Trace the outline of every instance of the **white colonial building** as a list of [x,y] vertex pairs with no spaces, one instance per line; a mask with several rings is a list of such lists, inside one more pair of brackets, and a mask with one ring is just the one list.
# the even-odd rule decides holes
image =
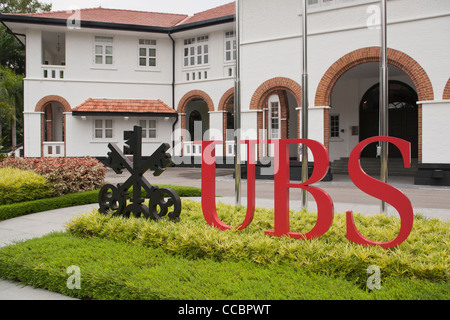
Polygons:
[[[140,124],[144,129],[144,151],[147,156],[163,142],[173,144],[172,152],[177,161],[188,163],[200,155],[200,148],[192,141],[205,139],[224,140],[224,147],[217,147],[217,156],[233,159],[234,87],[236,56],[235,4],[231,3],[191,16],[96,8],[77,11],[30,14],[1,14],[0,19],[27,47],[27,71],[25,82],[25,157],[58,156],[74,157],[83,156],[105,157],[111,142],[124,145],[123,132]],[[356,145],[366,138],[378,135],[380,53],[379,0],[308,0],[309,86],[309,138],[320,141],[329,149],[332,172],[338,172]],[[411,141],[414,168],[407,172],[416,174],[416,184],[450,185],[450,130],[447,123],[450,119],[450,2],[446,0],[388,0],[388,57],[390,86],[389,125],[390,135]],[[244,138],[298,139],[301,131],[302,63],[302,0],[241,0],[241,23],[240,38],[242,93],[242,122]],[[257,151],[261,164],[273,155],[272,147],[260,145]],[[367,148],[364,155],[369,161],[376,158],[376,145]],[[298,146],[292,145],[290,155],[294,165],[299,159]],[[390,151],[391,163],[396,163],[397,151],[393,147]]]

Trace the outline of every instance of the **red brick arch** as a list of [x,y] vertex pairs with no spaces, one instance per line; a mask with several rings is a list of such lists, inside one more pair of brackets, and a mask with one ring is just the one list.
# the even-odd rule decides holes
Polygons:
[[59,103],[63,108],[65,113],[66,112],[72,112],[72,109],[70,105],[67,100],[59,96],[55,95],[51,95],[43,98],[37,103],[35,110],[35,112],[44,112],[46,106],[50,103],[54,102]]
[[[346,72],[355,67],[362,64],[372,62],[379,62],[381,59],[381,51],[380,47],[366,47],[354,51],[347,54],[338,60],[330,67],[322,78],[316,91],[315,102],[315,106],[329,106],[333,88],[337,82]],[[432,84],[427,74],[416,60],[402,52],[388,47],[388,63],[399,68],[407,74],[413,82],[417,91],[419,101],[429,101],[434,100],[434,92]],[[329,139],[330,135],[329,120],[329,110],[325,110],[324,121],[324,129],[325,145],[329,150]],[[419,104],[419,126],[418,130],[419,136],[419,161],[422,161],[422,106]]]
[[445,87],[443,95],[443,100],[450,100],[450,77]]
[[233,87],[225,92],[225,93],[222,97],[219,103],[218,111],[226,111],[226,107],[231,98],[234,97],[235,88]]
[[[235,92],[235,88],[233,87],[226,91],[222,97],[219,103],[218,111],[222,111],[223,113],[222,117],[223,133],[223,141],[226,141],[227,137],[227,110],[226,108],[229,103],[229,102],[234,96]],[[223,146],[223,153],[225,156],[226,152],[226,143],[224,143]]]
[[[46,124],[45,121],[45,117],[44,113],[48,112],[47,106],[53,102],[57,103],[61,105],[65,113],[69,113],[73,111],[70,105],[67,100],[59,96],[55,95],[50,95],[41,99],[36,105],[35,112],[39,112],[43,114],[41,114],[41,156],[44,156],[44,151],[45,129],[47,125],[47,132],[50,136],[50,140],[52,131],[51,126],[51,122]],[[64,126],[64,136],[67,137],[66,115],[63,116]],[[64,142],[64,156],[68,155],[67,154],[67,140],[65,137]],[[47,115],[52,117],[51,113]]]
[[[345,72],[361,64],[372,62],[379,62],[381,53],[380,47],[368,47],[353,51],[344,56],[337,61],[330,67],[322,78],[317,89],[315,99],[315,106],[329,106],[331,94],[335,84]],[[397,67],[404,71],[412,80],[416,88],[420,101],[434,100],[434,93],[431,81],[423,68],[414,59],[402,52],[394,49],[388,48],[388,63]]]
[[250,103],[250,110],[262,110],[264,107],[264,103],[267,98],[274,92],[278,90],[286,90],[293,94],[296,99],[298,106],[301,106],[302,100],[302,89],[300,85],[296,82],[288,78],[281,77],[277,77],[266,81],[258,87],[253,96]]
[[184,142],[186,138],[186,111],[189,104],[192,100],[197,99],[201,99],[205,101],[207,105],[209,112],[214,112],[215,110],[214,104],[210,96],[206,93],[200,90],[194,90],[185,94],[179,102],[177,111],[180,115],[181,130],[182,128],[181,143],[182,149],[181,154],[183,157],[184,153]]
[[198,90],[193,90],[184,95],[182,99],[180,101],[178,105],[178,110],[177,108],[178,113],[184,114],[189,103],[190,102],[195,99],[203,99],[206,103],[210,112],[214,112],[215,110],[214,104],[212,100],[209,95],[202,91]]
[[[299,114],[295,115],[290,115],[288,109],[287,95],[286,92],[290,92],[295,97],[298,107],[300,107],[302,103],[302,87],[298,83],[291,79],[283,77],[277,77],[268,80],[261,84],[256,90],[252,97],[250,104],[250,110],[262,110],[263,112],[258,112],[257,119],[257,133],[258,139],[261,139],[260,134],[264,126],[268,127],[268,117],[266,113],[267,111],[263,111],[267,106],[267,103],[270,96],[275,94],[279,96],[281,111],[281,117],[287,119],[293,116],[299,117]],[[289,130],[287,121],[282,121],[281,126],[281,139],[287,139]],[[258,147],[258,157],[261,158],[263,154],[263,150],[260,144]],[[300,125],[300,120],[298,120],[298,125]]]

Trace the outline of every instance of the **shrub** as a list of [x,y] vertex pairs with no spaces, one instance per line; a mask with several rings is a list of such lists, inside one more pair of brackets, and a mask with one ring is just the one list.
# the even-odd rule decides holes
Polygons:
[[65,195],[57,197],[48,198],[25,202],[16,203],[0,206],[0,221],[35,213],[58,209],[98,203],[98,189],[93,191],[89,191]]
[[[70,207],[92,204],[98,203],[99,190],[93,190],[84,192],[65,195],[62,196],[38,200],[11,204],[7,205],[0,205],[0,221],[1,221],[21,216],[40,212]],[[160,185],[161,188],[170,188],[179,194],[180,197],[197,197],[201,196],[201,190],[194,187],[188,187],[168,185]],[[146,194],[143,189],[142,195],[144,198]],[[132,192],[129,193],[128,197],[131,197]]]
[[[449,281],[449,252],[448,243],[449,223],[434,219],[416,218],[413,230],[408,240],[398,247],[387,250],[380,247],[366,247],[349,242],[346,238],[346,226],[345,215],[337,214],[329,231],[320,238],[312,240],[301,240],[265,236],[264,231],[273,229],[273,209],[256,209],[254,222],[245,230],[223,232],[209,226],[204,220],[200,203],[192,201],[184,200],[180,223],[156,222],[133,218],[129,219],[100,214],[96,212],[76,217],[67,226],[69,232],[80,237],[89,237],[93,236],[123,242],[129,242],[150,247],[162,247],[167,251],[190,259],[209,258],[217,261],[246,260],[265,266],[282,263],[288,263],[298,267],[304,267],[313,272],[342,277],[364,287],[367,268],[374,264],[381,268],[384,277],[406,277],[436,281]],[[371,239],[378,241],[386,241],[395,237],[398,232],[400,222],[398,218],[381,215],[369,216],[356,215],[355,219],[361,233]],[[318,216],[313,212],[292,213],[291,230],[298,232],[311,230],[316,222]],[[218,203],[218,214],[224,223],[236,226],[243,222],[246,208],[241,208],[236,212],[234,207]]]
[[[172,255],[162,248],[152,248],[93,237],[87,238],[79,238],[67,233],[54,233],[40,238],[33,239],[0,249],[0,276],[26,284],[57,292],[80,299],[113,300],[180,300],[180,305],[185,306],[183,300],[346,300],[352,299],[359,300],[371,299],[378,300],[445,300],[449,299],[448,285],[444,282],[434,282],[403,277],[382,278],[382,289],[370,292],[360,289],[352,282],[339,277],[330,276],[314,272],[307,266],[295,266],[284,264],[263,266],[247,261],[216,261],[209,259],[200,259],[192,260],[176,255]],[[69,275],[66,269],[73,264],[81,269],[81,286],[79,290],[70,290],[67,285]],[[176,319],[176,308],[169,308],[172,312]],[[271,305],[271,314],[275,314],[273,309]],[[278,307],[286,308],[285,304]]]
[[52,187],[45,178],[35,172],[12,168],[0,168],[0,205],[10,204],[18,202],[29,201],[46,198],[52,195],[53,191]]
[[0,167],[10,167],[28,170],[32,170],[46,178],[54,187],[54,195],[58,196],[66,194],[92,190],[97,189],[103,185],[107,170],[97,159],[86,157],[88,158],[41,158],[37,159],[13,158],[8,158],[0,162]]

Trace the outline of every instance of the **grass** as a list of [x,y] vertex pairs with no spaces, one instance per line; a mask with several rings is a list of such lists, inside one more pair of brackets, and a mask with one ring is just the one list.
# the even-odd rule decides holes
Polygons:
[[[307,268],[285,264],[278,264],[263,266],[246,260],[218,262],[210,259],[199,259],[193,260],[170,254],[161,248],[151,248],[98,238],[79,238],[67,233],[55,233],[39,239],[35,239],[0,250],[0,274],[4,277],[81,299],[112,300],[359,300],[392,299],[410,300],[425,299],[448,299],[448,285],[429,281],[403,278],[389,278],[382,282],[382,290],[370,292],[360,289],[351,282],[343,278],[313,273]],[[71,290],[67,288],[67,268],[73,264],[81,268],[81,290]]]
[[[105,300],[117,299],[136,300],[142,299],[155,300],[201,300],[205,299],[286,300],[393,299],[410,300],[449,299],[449,252],[448,246],[449,224],[435,219],[417,218],[410,238],[398,248],[388,249],[364,247],[348,242],[345,237],[345,223],[343,215],[337,215],[332,228],[324,237],[314,240],[297,240],[264,236],[264,231],[273,228],[273,210],[258,209],[252,224],[247,230],[222,232],[208,226],[201,215],[200,203],[184,200],[181,223],[157,222],[134,218],[127,219],[91,212],[77,217],[69,223],[67,233],[58,233],[0,249],[0,276],[75,297]],[[396,218],[380,216],[369,217],[357,216],[358,226],[362,233],[377,240],[388,240],[398,229]],[[292,215],[291,224],[293,231],[307,230],[314,224],[315,214],[303,212]],[[377,265],[381,268],[382,289],[370,292],[366,289],[367,267]],[[217,209],[225,223],[239,225],[245,212],[242,207],[236,214],[233,207],[220,204]],[[68,276],[66,269],[72,265],[80,266],[82,275],[81,290],[68,290],[66,284]]]

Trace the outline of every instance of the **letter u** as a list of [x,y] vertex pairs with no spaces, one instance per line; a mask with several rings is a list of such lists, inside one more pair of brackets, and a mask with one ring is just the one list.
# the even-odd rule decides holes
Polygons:
[[[216,206],[216,172],[215,149],[215,144],[224,144],[220,141],[202,141],[202,184],[202,208],[205,219],[209,225],[223,231],[235,228],[222,222],[218,216]],[[255,147],[256,142],[252,141],[246,141],[248,158],[247,165],[247,212],[244,222],[236,230],[243,230],[253,221],[255,209]]]

